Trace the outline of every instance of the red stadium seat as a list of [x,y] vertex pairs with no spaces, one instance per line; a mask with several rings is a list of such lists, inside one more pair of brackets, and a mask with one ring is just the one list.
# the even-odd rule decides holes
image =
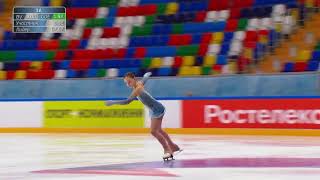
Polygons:
[[238,26],[238,20],[234,19],[229,19],[227,22],[226,26],[225,31],[227,31],[231,32],[236,31],[236,30]]
[[68,49],[77,49],[80,45],[80,40],[70,40],[68,47]]
[[52,68],[52,63],[49,61],[46,61],[42,62],[42,69],[45,70],[51,70]]
[[230,15],[229,19],[239,19],[240,15],[240,8],[231,8],[230,11]]
[[40,40],[38,44],[38,50],[51,50],[58,49],[59,47],[59,41],[57,40]]
[[201,11],[196,13],[195,22],[204,22],[206,17],[207,12],[205,11]]
[[205,43],[208,44],[211,42],[212,37],[212,33],[204,33],[202,36],[201,40],[201,44]]
[[135,49],[134,57],[137,58],[144,58],[146,54],[147,51],[145,47],[139,47]]
[[301,72],[306,71],[307,67],[307,63],[305,62],[296,62],[294,66],[294,72]]
[[238,70],[239,72],[243,72],[248,64],[250,63],[250,60],[246,58],[242,57],[239,57],[237,63]]
[[179,34],[177,35],[171,35],[169,41],[168,45],[172,46],[181,45],[188,45],[190,44],[192,40],[192,36],[189,34]]
[[244,42],[244,47],[247,48],[253,49],[256,48],[257,44],[256,42],[250,41],[246,41],[248,42]]
[[31,62],[29,61],[22,61],[21,63],[20,61],[20,65],[19,69],[22,70],[28,70],[30,66]]
[[146,16],[155,14],[157,11],[157,5],[155,4],[150,4],[146,5],[142,5],[137,7],[137,12],[138,14],[136,15],[142,15]]
[[210,44],[206,43],[202,43],[201,45],[200,43],[198,55],[201,56],[205,56],[207,52],[208,48],[208,45]]
[[66,56],[67,52],[62,50],[58,50],[57,52],[56,50],[56,53],[54,57],[55,60],[62,60],[66,58]]
[[125,57],[126,55],[127,49],[123,48],[119,48],[121,49],[114,50],[114,57],[112,58],[119,58],[120,59]]
[[256,42],[258,39],[258,35],[256,31],[247,31],[246,33],[245,42]]
[[30,70],[28,71],[27,72],[27,79],[52,79],[54,76],[54,71],[52,70]]
[[76,70],[84,70],[89,69],[89,67],[91,63],[91,61],[89,60],[72,60],[70,64],[70,68]]
[[132,15],[136,13],[136,8],[134,7],[119,7],[117,10],[117,15],[118,17],[125,16],[134,16]]
[[14,79],[15,75],[15,71],[7,71],[6,78],[7,80],[11,80]]
[[157,11],[157,5],[153,4],[150,4],[146,5],[135,6],[123,7],[119,7],[117,11],[117,16],[133,16],[144,15],[142,16],[152,15],[156,13]]
[[116,27],[112,27],[114,28],[104,28],[103,31],[102,37],[105,38],[119,37],[121,29],[120,31],[120,28]]
[[110,59],[114,57],[115,55],[115,51],[112,49],[108,48],[104,50],[103,49],[105,56],[106,59]]
[[216,64],[212,66],[213,73],[214,72],[216,72],[221,73],[222,69],[222,65],[218,65]]
[[66,14],[68,18],[69,19],[86,18],[92,18],[96,17],[97,12],[97,8],[67,8]]
[[224,1],[214,0],[210,0],[208,8],[208,10],[213,10],[218,11],[228,9],[229,5],[229,1]]
[[92,59],[93,58],[96,59],[104,59],[108,57],[108,54],[107,56],[104,50],[91,50],[90,52],[89,50],[89,55],[87,56],[91,57],[92,57],[92,58],[88,58],[88,59]]
[[183,58],[179,56],[175,56],[177,57],[174,57],[174,65],[173,63],[172,67],[177,68],[178,68],[182,65],[183,59]]
[[84,39],[88,39],[90,37],[92,30],[91,28],[85,28],[83,31],[82,38]]

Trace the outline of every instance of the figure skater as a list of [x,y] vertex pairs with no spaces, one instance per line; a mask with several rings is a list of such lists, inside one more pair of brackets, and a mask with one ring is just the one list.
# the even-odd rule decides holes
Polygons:
[[159,141],[163,148],[164,152],[163,159],[166,160],[173,159],[173,153],[182,151],[170,138],[167,133],[163,130],[161,126],[163,117],[165,113],[165,108],[160,102],[155,99],[144,89],[144,85],[147,81],[150,76],[151,76],[151,72],[145,73],[141,81],[138,81],[135,76],[132,72],[128,72],[124,77],[124,81],[128,87],[133,89],[132,93],[127,99],[123,100],[112,100],[106,101],[106,105],[109,106],[116,104],[123,105],[129,104],[131,102],[137,97],[143,104],[149,108],[151,119],[151,134]]

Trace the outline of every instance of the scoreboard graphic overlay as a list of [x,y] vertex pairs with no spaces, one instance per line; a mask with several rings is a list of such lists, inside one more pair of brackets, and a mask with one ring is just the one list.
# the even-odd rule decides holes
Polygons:
[[13,32],[16,33],[62,33],[66,32],[66,7],[58,7],[26,6],[21,6],[19,7],[14,7],[13,12]]

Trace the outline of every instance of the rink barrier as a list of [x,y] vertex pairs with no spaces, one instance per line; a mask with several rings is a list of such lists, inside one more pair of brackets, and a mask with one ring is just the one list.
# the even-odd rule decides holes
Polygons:
[[[181,134],[226,135],[273,135],[306,136],[320,136],[320,128],[298,128],[294,129],[276,128],[237,128],[235,127],[229,128],[230,126],[216,128],[214,127],[209,128],[203,127],[196,128],[192,127],[183,127],[181,124],[180,128],[176,128],[176,126],[163,126],[166,127],[171,127],[165,130],[171,134]],[[4,127],[1,123],[4,121],[0,119],[0,133],[126,133],[133,134],[140,133],[144,134],[150,132],[149,126],[130,128],[123,127],[119,128],[107,127],[109,128],[93,128],[95,127],[88,128],[84,127],[80,128],[76,127],[47,127],[43,126],[27,127],[21,126],[11,127],[13,126]],[[159,99],[164,99],[169,100],[166,102],[173,102],[170,100],[177,100],[177,102],[183,102],[183,100],[200,100],[215,102],[214,100],[226,100],[226,102],[230,100],[253,99],[297,99],[297,101],[300,99],[311,99],[315,100],[320,99],[320,96],[287,96],[283,97],[277,96],[271,96],[263,97],[251,96],[249,97],[207,97],[169,98],[156,98]],[[47,101],[96,101],[106,100],[108,99],[86,98],[71,98],[52,99],[47,98],[47,99],[0,99],[1,104],[3,105],[2,110],[8,105],[18,103],[18,104],[23,103],[27,105],[34,102],[41,101],[37,104]],[[170,122],[171,121],[182,121],[182,117],[177,117],[170,119],[172,117],[168,111]],[[7,117],[4,113],[3,115],[0,110],[2,117]],[[38,114],[43,113],[40,109]],[[13,122],[20,122],[17,119]],[[169,112],[173,108],[168,108]],[[319,105],[315,108],[318,110]],[[21,109],[25,108],[22,105]],[[11,110],[11,114],[14,114]],[[10,120],[10,116],[7,121]]]
[[[247,129],[241,128],[223,128],[225,129],[217,128],[165,128],[165,131],[171,134],[179,134],[202,135],[250,135],[273,136],[320,136],[320,130],[314,129],[253,129],[245,128]],[[145,134],[150,132],[150,128],[0,128],[0,133],[64,133],[68,134],[73,133],[83,133],[104,134]]]
[[[196,96],[184,97],[156,97],[157,100],[213,100],[234,99],[301,99],[305,98],[310,99],[320,99],[320,96],[314,95],[316,96],[235,96],[215,97]],[[26,102],[39,101],[94,101],[115,100],[122,100],[127,98],[0,98],[0,102],[23,102],[28,101]]]

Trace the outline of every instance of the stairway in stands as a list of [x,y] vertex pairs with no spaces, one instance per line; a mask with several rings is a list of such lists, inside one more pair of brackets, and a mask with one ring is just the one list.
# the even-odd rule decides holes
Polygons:
[[271,73],[283,71],[286,64],[289,63],[297,64],[305,63],[311,58],[313,51],[319,43],[320,37],[320,12],[312,15],[309,19],[305,21],[305,25],[303,27],[299,27],[296,32],[290,35],[290,39],[284,39],[280,45],[280,47],[276,48],[273,54],[267,57],[259,64],[259,68],[262,72]]

